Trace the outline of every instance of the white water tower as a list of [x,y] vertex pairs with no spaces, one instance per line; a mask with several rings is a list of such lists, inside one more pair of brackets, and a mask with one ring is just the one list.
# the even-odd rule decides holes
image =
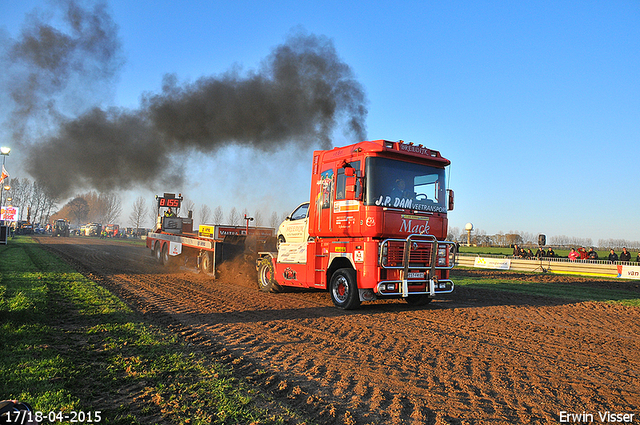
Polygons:
[[471,232],[473,229],[473,225],[472,223],[468,223],[465,225],[465,229],[467,233],[467,246],[470,246],[470,236]]

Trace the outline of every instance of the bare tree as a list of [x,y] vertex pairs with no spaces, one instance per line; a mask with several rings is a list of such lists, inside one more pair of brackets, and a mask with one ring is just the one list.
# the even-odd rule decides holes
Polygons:
[[217,206],[214,211],[213,216],[213,224],[217,225],[222,224],[223,216],[223,212],[221,207],[219,206]]
[[254,222],[255,226],[262,226],[263,222],[262,214],[260,210],[256,210],[254,214]]
[[43,209],[46,202],[46,196],[43,185],[42,187],[36,180],[32,185],[31,197],[30,201],[31,213],[34,223],[39,223],[39,219],[41,214],[41,210]]
[[270,227],[277,228],[278,228],[281,222],[281,221],[277,212],[275,210],[272,214],[270,219],[269,222]]
[[139,196],[134,203],[132,207],[132,211],[129,218],[131,223],[135,228],[136,235],[140,233],[139,230],[144,219],[144,218],[148,213],[143,196]]
[[185,214],[182,214],[182,216],[187,216],[189,211],[195,212],[195,204],[193,201],[189,200],[183,202],[182,206],[185,211]]
[[92,222],[97,222],[105,224],[111,223],[115,223],[118,219],[122,212],[122,206],[120,198],[116,195],[112,193],[98,193],[93,191],[80,195],[78,195],[86,200],[89,207],[88,220]]
[[78,226],[80,226],[84,223],[86,223],[89,211],[89,207],[87,201],[83,198],[78,196],[66,204],[64,208],[68,208],[69,214],[76,219]]
[[451,241],[456,241],[457,235],[461,234],[460,233],[460,231],[458,227],[450,227],[448,230],[447,239]]
[[230,211],[228,217],[228,224],[234,226],[236,226],[240,224],[240,220],[241,218],[235,207],[233,207]]
[[158,205],[158,201],[154,199],[149,205],[150,206],[149,211],[149,217],[152,223],[154,228],[156,224],[159,211]]
[[205,224],[210,221],[211,214],[211,210],[207,204],[203,205],[200,211],[199,217],[200,219],[200,224]]
[[112,193],[106,194],[100,194],[99,198],[101,202],[103,210],[102,211],[102,222],[106,224],[109,223],[115,223],[119,218],[122,212],[122,205],[121,201],[119,197]]

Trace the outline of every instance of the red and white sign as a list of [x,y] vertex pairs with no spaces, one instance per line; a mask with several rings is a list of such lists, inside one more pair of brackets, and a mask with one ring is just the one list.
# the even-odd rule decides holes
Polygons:
[[616,276],[620,278],[635,279],[640,279],[640,267],[636,266],[619,265],[617,266],[618,276]]
[[1,220],[10,221],[17,221],[19,217],[19,207],[7,207],[3,206],[1,207],[0,218]]

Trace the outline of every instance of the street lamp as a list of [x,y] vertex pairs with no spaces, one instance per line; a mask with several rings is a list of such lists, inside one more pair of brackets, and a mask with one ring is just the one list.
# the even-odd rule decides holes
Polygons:
[[[2,168],[2,172],[4,172],[4,166],[6,161],[6,157],[10,154],[11,148],[7,147],[0,147],[0,153],[3,157]],[[0,190],[0,211],[2,207],[2,196],[3,192],[4,191]],[[4,220],[0,215],[0,224],[4,225]]]

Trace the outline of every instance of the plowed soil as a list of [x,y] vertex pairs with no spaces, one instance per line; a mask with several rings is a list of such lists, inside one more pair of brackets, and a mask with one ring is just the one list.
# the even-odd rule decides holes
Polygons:
[[[184,269],[169,269],[157,264],[146,248],[116,241],[76,237],[64,238],[40,237],[40,243],[107,288],[153,322],[173,328],[189,341],[232,365],[236,373],[293,408],[304,410],[315,417],[320,424],[475,424],[558,423],[568,414],[587,414],[585,422],[603,423],[598,415],[632,413],[634,423],[640,423],[640,309],[604,303],[578,302],[459,287],[453,294],[435,300],[426,307],[414,308],[399,300],[365,302],[359,310],[345,312],[334,307],[327,292],[293,291],[276,294],[257,291],[254,266],[237,262],[224,264],[219,279]],[[543,275],[539,277],[576,285],[591,284],[584,279]],[[605,283],[617,287],[620,282]]]

